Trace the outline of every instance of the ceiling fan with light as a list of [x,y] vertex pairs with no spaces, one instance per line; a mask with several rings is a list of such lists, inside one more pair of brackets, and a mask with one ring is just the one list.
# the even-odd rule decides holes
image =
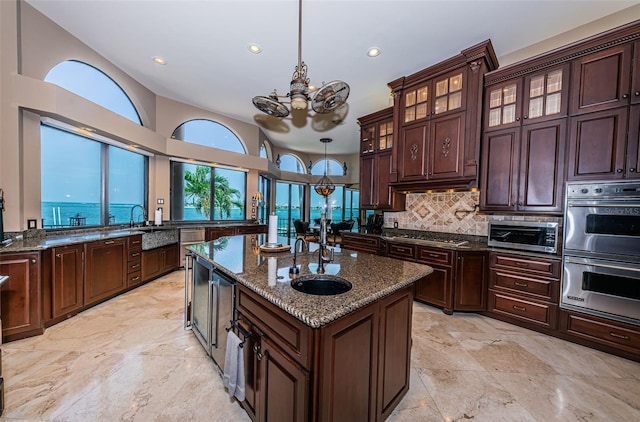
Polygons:
[[[310,80],[307,76],[307,66],[302,60],[302,0],[299,0],[298,57],[298,63],[294,70],[290,86],[290,91],[285,95],[278,95],[275,90],[267,96],[255,96],[252,101],[255,107],[266,114],[277,117],[287,117],[291,111],[284,104],[290,104],[291,108],[297,110],[307,110],[309,101],[314,112],[321,114],[330,113],[345,104],[350,92],[349,85],[345,82],[337,80],[324,84],[319,89],[310,85]],[[290,101],[280,101],[279,98],[288,98]]]

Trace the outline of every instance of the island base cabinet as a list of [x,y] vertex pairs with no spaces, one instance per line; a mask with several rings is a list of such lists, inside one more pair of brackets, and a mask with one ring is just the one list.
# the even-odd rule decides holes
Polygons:
[[301,322],[239,284],[236,297],[238,325],[250,335],[245,339],[244,347],[246,400],[241,404],[253,421],[381,421],[388,417],[409,389],[411,336],[411,321],[413,298],[413,285],[378,300],[320,328],[298,327]]

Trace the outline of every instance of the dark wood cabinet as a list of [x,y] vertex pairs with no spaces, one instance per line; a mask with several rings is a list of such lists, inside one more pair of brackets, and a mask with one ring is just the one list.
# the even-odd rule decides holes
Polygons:
[[211,241],[219,238],[219,237],[235,235],[235,227],[207,227],[205,231],[205,241]]
[[142,283],[142,235],[137,235],[135,236],[131,236],[127,238],[128,245],[127,252],[128,259],[127,266],[128,269],[127,274],[127,287],[132,287]]
[[51,272],[52,277],[51,282],[51,315],[54,319],[59,317],[74,315],[82,309],[84,304],[83,254],[84,250],[82,244],[56,247],[51,250],[52,257],[51,262],[52,267]]
[[494,79],[500,81],[509,76],[509,70],[491,72],[485,99],[485,130],[482,143],[482,166],[480,208],[486,212],[516,212],[561,214],[563,203],[563,187],[565,179],[565,155],[567,134],[566,119],[568,107],[568,95],[569,65],[565,64],[534,72],[524,77],[519,73],[511,79],[493,84]]
[[238,284],[236,299],[238,324],[250,334],[245,340],[244,350],[246,387],[246,398],[242,405],[253,420],[301,421],[308,420],[385,420],[409,390],[411,340],[411,321],[413,297],[411,286],[398,291],[317,329],[312,329],[246,288]]
[[8,280],[4,282],[0,288],[0,304],[2,323],[2,340],[6,342],[41,334],[44,332],[42,317],[40,259],[40,253],[30,253],[0,254],[0,274],[9,276]]
[[629,105],[632,94],[630,82],[633,48],[633,43],[626,43],[585,55],[572,61],[571,108],[572,114],[580,114],[609,109]]
[[640,105],[633,105],[630,109],[630,113],[629,128],[627,144],[627,153],[626,176],[629,179],[636,179],[640,178]]
[[127,240],[124,238],[113,239],[93,242],[84,244],[85,261],[84,276],[84,305],[86,306],[94,304],[109,298],[125,290],[127,286]]
[[143,251],[142,252],[141,266],[142,268],[141,272],[142,282],[145,282],[175,270],[179,265],[179,244],[172,244],[149,250]]
[[444,187],[477,187],[482,110],[483,74],[498,67],[490,40],[463,51],[458,55],[414,74],[388,83],[396,98],[394,113],[395,125],[399,134],[396,151],[397,171],[391,173],[391,184],[395,189],[409,192]]
[[390,186],[390,178],[393,167],[393,158],[392,149],[394,145],[393,116],[393,109],[391,107],[358,119],[361,126],[360,188],[360,208],[365,209],[388,210],[404,211],[405,203],[405,195],[393,191]]
[[457,262],[454,283],[454,298],[453,309],[457,311],[482,311],[486,310],[488,289],[488,253],[481,251],[469,251],[465,252],[457,251]]
[[341,248],[374,254],[378,255],[383,254],[381,247],[380,237],[352,232],[342,232],[342,243]]
[[628,172],[625,164],[628,116],[629,112],[628,106],[579,115],[570,119],[571,131],[569,147],[568,180],[609,179],[623,179]]
[[529,328],[546,330],[550,334],[557,328],[561,263],[560,259],[542,258],[493,252],[490,255],[489,298],[488,311],[491,316]]

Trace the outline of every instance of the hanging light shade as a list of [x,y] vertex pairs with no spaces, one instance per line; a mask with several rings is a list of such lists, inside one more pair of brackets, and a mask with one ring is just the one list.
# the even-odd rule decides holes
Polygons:
[[331,138],[321,138],[320,142],[324,143],[325,155],[324,153],[325,164],[325,168],[323,177],[314,185],[314,190],[320,195],[326,197],[332,194],[335,190],[335,186],[332,182],[327,175],[328,168],[327,155],[327,144],[333,141]]
[[[346,103],[350,90],[349,85],[343,81],[337,80],[327,83],[318,89],[310,86],[310,79],[307,75],[307,66],[302,60],[302,0],[299,0],[298,39],[298,61],[291,79],[289,92],[284,96],[278,95],[275,89],[267,96],[255,96],[252,100],[254,106],[264,113],[280,118],[289,116],[290,111],[284,104],[290,104],[291,108],[297,110],[306,110],[310,100],[313,111],[320,114],[329,113]],[[290,101],[280,101],[280,98],[288,98]]]

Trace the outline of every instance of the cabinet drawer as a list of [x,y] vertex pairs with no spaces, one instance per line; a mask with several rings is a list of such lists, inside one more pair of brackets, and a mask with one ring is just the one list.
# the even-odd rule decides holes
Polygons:
[[240,226],[236,227],[236,233],[240,235],[245,234],[253,234],[266,233],[266,226],[264,225],[256,225],[252,226]]
[[141,250],[142,244],[142,235],[134,235],[136,236],[132,236],[128,237],[128,246],[129,250]]
[[141,259],[141,255],[142,253],[141,249],[133,250],[129,249],[128,252],[128,261],[138,261]]
[[567,333],[583,338],[619,348],[623,346],[622,348],[640,353],[640,327],[635,327],[625,324],[607,320],[600,318],[579,314],[567,313],[566,318],[563,322],[566,326]]
[[419,262],[427,263],[438,263],[448,265],[452,265],[452,260],[453,252],[439,249],[428,248],[424,247],[419,247],[418,250],[417,258]]
[[507,295],[498,292],[490,291],[489,298],[489,310],[492,312],[512,317],[546,327],[555,329],[557,317],[557,305],[532,301],[525,299]]
[[306,368],[309,369],[311,365],[311,328],[258,296],[242,286],[238,285],[236,296],[237,309],[240,314],[244,314],[247,318],[293,358]]
[[376,254],[378,253],[380,246],[380,240],[378,237],[366,236],[361,236],[343,233],[342,238],[343,238],[342,249],[348,249]]
[[128,261],[128,274],[130,274],[134,272],[142,270],[141,269],[141,260],[139,259],[135,260],[132,260]]
[[139,268],[137,271],[131,272],[128,274],[127,281],[127,287],[130,287],[139,284],[143,281],[142,278],[141,271]]
[[491,268],[490,273],[490,286],[495,289],[508,289],[531,294],[540,297],[540,299],[547,300],[557,304],[559,299],[559,289],[557,280],[529,277],[522,275],[518,275]]
[[387,247],[387,256],[389,257],[402,259],[411,260],[415,259],[415,253],[416,249],[415,245],[401,244],[392,243],[390,242]]
[[549,277],[556,278],[560,278],[561,265],[560,260],[554,260],[541,258],[499,254],[493,252],[490,256],[490,267],[500,267],[513,269],[519,271],[535,272],[535,273]]

